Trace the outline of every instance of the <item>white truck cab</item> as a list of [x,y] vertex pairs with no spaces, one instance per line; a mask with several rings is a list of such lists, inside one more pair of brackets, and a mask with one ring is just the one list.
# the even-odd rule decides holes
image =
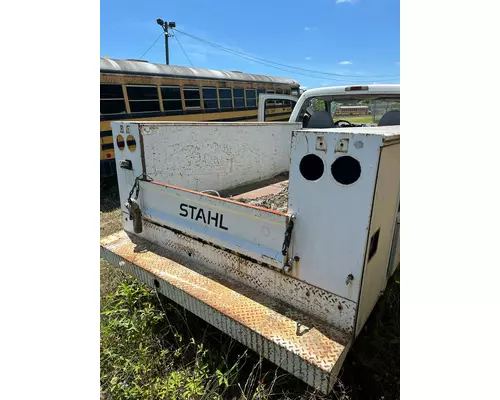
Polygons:
[[277,101],[291,102],[293,110],[288,122],[302,122],[302,127],[311,129],[320,128],[351,127],[389,125],[399,125],[400,84],[395,84],[376,85],[339,86],[311,89],[304,91],[300,97],[291,95],[269,94],[259,96],[258,120],[261,122],[265,121],[266,109]]

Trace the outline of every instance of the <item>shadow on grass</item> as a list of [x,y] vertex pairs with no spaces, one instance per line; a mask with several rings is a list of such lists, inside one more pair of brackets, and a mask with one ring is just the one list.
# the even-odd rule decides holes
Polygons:
[[400,296],[399,268],[390,280],[384,294],[379,300],[362,331],[357,338],[351,351],[349,352],[339,377],[346,388],[348,388],[352,399],[399,399],[400,383]]
[[118,184],[115,176],[110,178],[102,179],[100,187],[100,212],[107,212],[112,211],[120,207],[120,201],[119,197]]

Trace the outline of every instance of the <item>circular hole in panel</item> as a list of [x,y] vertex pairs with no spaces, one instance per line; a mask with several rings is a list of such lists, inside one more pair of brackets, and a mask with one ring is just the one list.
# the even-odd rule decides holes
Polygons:
[[136,147],[136,142],[135,138],[131,135],[130,134],[127,138],[127,146],[131,152],[135,151]]
[[125,147],[125,143],[124,139],[122,135],[118,135],[116,139],[117,145],[120,150],[123,150]]
[[354,158],[350,156],[343,156],[336,159],[333,163],[331,167],[331,172],[334,179],[338,182],[344,185],[354,184],[359,178],[361,174],[361,167],[359,161]]
[[313,181],[319,179],[323,175],[324,171],[324,164],[322,159],[318,156],[314,154],[308,154],[302,158],[301,163],[300,161],[299,169],[303,177],[307,180]]

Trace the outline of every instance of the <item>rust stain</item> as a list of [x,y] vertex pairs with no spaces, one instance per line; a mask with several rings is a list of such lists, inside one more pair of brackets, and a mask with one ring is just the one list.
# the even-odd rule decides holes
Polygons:
[[[288,179],[280,182],[273,184],[257,189],[237,195],[232,197],[232,199],[254,199],[265,196],[272,195],[279,193],[283,189],[283,185],[288,185]],[[265,209],[269,211],[271,209]]]
[[132,241],[124,231],[101,240],[101,247],[142,269],[151,273],[165,282],[177,288],[258,334],[295,354],[322,371],[331,372],[349,340],[349,336],[299,311],[285,305],[253,289],[233,281],[222,278],[212,271],[208,270],[199,272],[173,261],[165,256],[164,249],[144,240],[134,236]]

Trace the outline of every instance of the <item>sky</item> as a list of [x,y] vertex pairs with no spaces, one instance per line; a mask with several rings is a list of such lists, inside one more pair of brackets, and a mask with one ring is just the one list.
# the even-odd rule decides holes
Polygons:
[[[303,88],[309,88],[361,83],[399,83],[400,35],[400,0],[314,0],[308,1],[286,0],[258,0],[248,1],[228,0],[140,1],[122,0],[101,0],[100,31],[100,55],[118,59],[129,58],[142,59],[155,63],[165,63],[165,46],[161,28],[156,22],[157,17],[167,21],[175,21],[179,32],[173,32],[175,36],[169,39],[170,64],[222,70],[230,70],[297,79]],[[210,46],[182,32],[260,60],[249,60]],[[271,62],[280,64],[263,65]],[[303,69],[322,72],[310,72]]]

